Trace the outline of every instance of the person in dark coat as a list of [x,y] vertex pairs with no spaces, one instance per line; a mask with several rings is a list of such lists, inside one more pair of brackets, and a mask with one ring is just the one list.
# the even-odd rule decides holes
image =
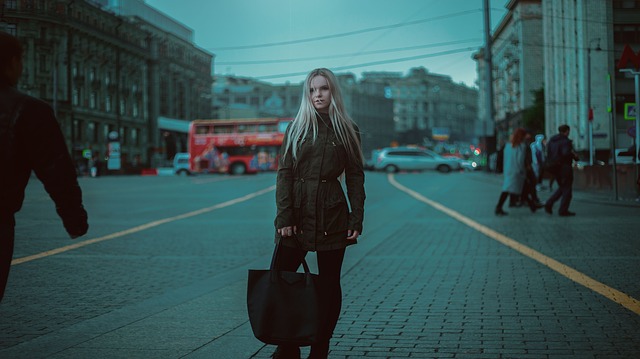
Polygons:
[[564,217],[571,216],[575,216],[574,212],[569,211],[572,195],[573,171],[572,165],[574,160],[579,160],[578,156],[574,151],[572,142],[568,137],[570,133],[570,127],[567,125],[561,125],[558,129],[559,133],[552,137],[547,144],[547,169],[554,177],[560,186],[545,203],[545,210],[548,214],[552,214],[552,207],[557,200],[561,199],[558,215]]
[[525,161],[527,145],[524,141],[527,132],[522,128],[517,128],[514,132],[509,142],[505,145],[504,152],[504,160],[503,171],[504,179],[501,193],[494,213],[500,217],[509,214],[503,210],[503,206],[506,200],[511,196],[520,197],[522,193],[526,175]]
[[[280,270],[297,270],[308,251],[317,251],[320,281],[321,301],[325,307],[326,321],[322,329],[319,342],[311,347],[311,358],[327,358],[330,341],[341,310],[342,295],[340,283],[341,268],[346,247],[355,243],[363,229],[364,207],[365,199],[363,161],[359,130],[345,110],[342,95],[335,76],[329,69],[321,68],[310,72],[305,80],[300,108],[296,117],[287,129],[280,154],[276,191],[277,214],[275,219],[276,241],[281,244],[275,267]],[[273,356],[277,358],[300,358],[299,347],[279,346]],[[342,185],[346,186],[346,198]]]
[[15,213],[20,210],[24,199],[25,188],[33,170],[56,205],[56,209],[68,234],[73,238],[84,235],[88,231],[87,214],[82,204],[82,194],[76,178],[76,172],[68,151],[61,131],[51,107],[38,99],[21,93],[15,87],[22,73],[22,47],[18,39],[0,30],[0,109],[0,162],[4,168],[0,172],[0,302],[4,295],[12,260],[15,232]]

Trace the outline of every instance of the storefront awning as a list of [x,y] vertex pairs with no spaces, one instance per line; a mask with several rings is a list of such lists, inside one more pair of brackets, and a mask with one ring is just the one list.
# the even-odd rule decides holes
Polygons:
[[190,122],[185,120],[173,119],[159,116],[157,120],[158,129],[163,130],[171,131],[173,132],[188,133],[189,129]]

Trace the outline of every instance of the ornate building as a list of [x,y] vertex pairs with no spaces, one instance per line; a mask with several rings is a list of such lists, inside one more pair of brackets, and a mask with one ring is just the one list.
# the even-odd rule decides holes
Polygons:
[[[485,92],[481,93],[479,100],[479,124],[476,128],[482,135],[495,133],[499,144],[503,143],[508,137],[514,128],[523,127],[523,112],[534,103],[535,97],[533,91],[543,89],[544,69],[542,24],[542,9],[541,0],[512,0],[506,6],[508,11],[492,35],[492,67],[494,96],[493,101],[495,115],[494,119],[487,119]],[[479,88],[485,90],[485,64],[484,49],[473,55],[477,63],[478,80]]]
[[[103,1],[60,1],[9,0],[4,2],[0,29],[19,37],[25,49],[25,72],[19,84],[20,90],[45,100],[53,106],[75,160],[81,167],[83,154],[88,150],[101,157],[108,154],[108,134],[114,132],[119,135],[122,168],[156,166],[179,148],[171,149],[172,143],[161,141],[158,123],[163,117],[184,121],[211,116],[211,79],[213,55],[196,47],[183,32],[176,34],[131,12],[122,12],[126,7],[111,8]],[[155,12],[140,0],[131,0],[128,4],[135,4],[138,12]],[[186,136],[169,133],[171,137]]]
[[[545,128],[547,137],[557,134],[558,125],[567,124],[572,128],[571,137],[577,150],[583,153],[582,158],[591,158],[590,148],[594,149],[594,158],[608,162],[612,146],[619,148],[628,148],[634,140],[629,135],[634,123],[624,119],[625,104],[634,103],[634,87],[633,78],[628,78],[615,67],[626,43],[637,52],[640,47],[640,1],[632,0],[595,1],[587,0],[512,0],[506,5],[508,12],[492,35],[493,80],[495,119],[486,119],[485,102],[480,98],[480,121],[496,127],[498,140],[504,141],[513,128],[522,125],[522,111],[532,104],[531,90],[544,88]],[[479,87],[484,90],[484,55],[482,50],[474,55],[478,63]],[[615,114],[609,112],[610,106]]]
[[393,119],[395,127],[395,141],[401,144],[427,144],[433,141],[474,141],[474,134],[473,128],[477,115],[477,90],[461,84],[456,84],[447,76],[429,73],[425,68],[412,68],[406,77],[399,73],[377,72],[368,72],[363,74],[363,83],[376,83],[385,87],[385,97],[393,100]]
[[[223,119],[228,118],[292,117],[296,116],[300,106],[302,91],[302,83],[277,85],[263,82],[252,79],[232,76],[216,76],[214,88],[214,108],[217,118]],[[370,84],[358,83],[352,74],[338,74],[337,77],[341,87],[347,111],[360,128],[364,155],[368,157],[373,149],[390,145],[395,138],[392,119],[393,115],[393,100],[384,97],[384,88]]]

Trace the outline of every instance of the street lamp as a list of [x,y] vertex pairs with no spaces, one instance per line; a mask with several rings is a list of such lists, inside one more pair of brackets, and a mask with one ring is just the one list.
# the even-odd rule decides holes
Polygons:
[[599,42],[595,50],[597,51],[601,51],[600,44],[600,38],[596,38],[589,41],[587,61],[587,98],[588,120],[589,142],[589,163],[592,167],[594,163],[594,155],[593,122],[593,110],[591,104],[591,44],[595,41]]

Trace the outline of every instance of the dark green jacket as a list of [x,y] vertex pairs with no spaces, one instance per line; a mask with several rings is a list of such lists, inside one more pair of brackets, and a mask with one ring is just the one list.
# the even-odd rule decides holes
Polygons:
[[[282,238],[282,245],[295,248],[299,247],[308,251],[324,251],[344,248],[349,245],[355,244],[357,240],[347,240],[347,229],[356,230],[362,233],[365,195],[364,186],[364,174],[362,160],[352,160],[348,157],[344,145],[339,142],[327,117],[328,126],[319,120],[318,134],[314,143],[312,133],[308,134],[307,138],[299,139],[296,163],[292,159],[291,150],[284,154],[286,142],[281,146],[276,193],[277,215],[275,221],[275,227],[297,226],[297,242],[295,237]],[[349,200],[348,204],[339,177],[343,172]],[[276,232],[276,240],[280,237]]]

